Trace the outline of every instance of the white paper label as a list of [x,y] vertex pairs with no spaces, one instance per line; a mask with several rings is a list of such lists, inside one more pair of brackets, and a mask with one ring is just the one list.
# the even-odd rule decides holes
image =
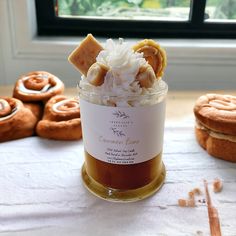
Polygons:
[[152,159],[162,151],[165,113],[165,100],[159,103],[154,105],[142,107],[112,107],[93,104],[81,99],[80,103],[82,126],[84,147],[87,152],[95,158],[105,162],[117,164],[134,164],[143,162]]

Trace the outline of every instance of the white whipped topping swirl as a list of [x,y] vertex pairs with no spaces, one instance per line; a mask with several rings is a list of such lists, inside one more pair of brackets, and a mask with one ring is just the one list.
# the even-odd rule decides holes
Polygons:
[[119,88],[123,90],[130,90],[129,86],[134,82],[139,69],[142,65],[146,64],[146,60],[143,58],[143,54],[134,52],[127,43],[125,43],[121,38],[117,44],[112,40],[112,39],[108,39],[105,46],[105,49],[101,51],[97,57],[97,62],[105,65],[110,69],[105,77],[104,86],[106,89],[111,90],[114,88]]
[[[94,78],[87,78],[83,76],[78,86],[84,91],[89,92],[93,94],[113,96],[113,98],[109,97],[105,97],[99,100],[99,98],[90,96],[89,98],[90,102],[107,105],[108,106],[120,106],[124,107],[131,106],[141,106],[140,101],[133,102],[127,101],[127,96],[138,95],[147,95],[153,93],[166,86],[164,82],[160,80],[156,80],[151,88],[142,88],[136,78],[137,75],[141,66],[143,66],[148,63],[143,56],[143,53],[134,52],[128,43],[124,42],[123,39],[119,39],[118,43],[115,43],[112,39],[108,39],[105,44],[104,49],[99,54],[96,59],[97,62],[104,65],[109,69],[105,76],[103,85],[98,86],[94,86],[89,82]],[[124,98],[114,98],[114,96],[120,96]]]

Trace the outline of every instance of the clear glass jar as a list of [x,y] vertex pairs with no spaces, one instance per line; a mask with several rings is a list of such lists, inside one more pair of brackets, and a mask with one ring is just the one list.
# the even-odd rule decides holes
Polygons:
[[166,172],[162,159],[162,154],[165,112],[165,103],[168,87],[166,83],[161,80],[157,89],[142,95],[130,95],[114,96],[111,94],[104,94],[88,91],[79,86],[79,92],[83,138],[85,153],[85,162],[82,168],[82,175],[83,181],[88,190],[100,198],[112,201],[135,201],[143,199],[155,193],[162,185],[164,181]]

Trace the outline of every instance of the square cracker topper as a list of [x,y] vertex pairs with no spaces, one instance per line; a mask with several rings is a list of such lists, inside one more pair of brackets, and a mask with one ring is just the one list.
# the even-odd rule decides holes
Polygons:
[[99,42],[91,35],[93,34],[88,34],[87,36],[74,51],[70,54],[68,58],[69,62],[73,64],[82,74],[86,76],[89,68],[96,62],[96,58],[100,51],[104,49],[103,48]]

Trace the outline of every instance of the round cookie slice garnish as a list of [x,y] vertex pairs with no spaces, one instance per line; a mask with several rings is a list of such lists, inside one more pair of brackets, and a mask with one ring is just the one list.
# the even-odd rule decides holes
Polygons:
[[160,45],[153,40],[149,39],[144,39],[146,40],[143,40],[134,46],[133,45],[133,50],[140,53],[142,52],[144,57],[146,60],[152,67],[157,77],[159,77],[163,76],[164,72],[164,70],[167,64],[167,60],[165,51],[160,47]]

